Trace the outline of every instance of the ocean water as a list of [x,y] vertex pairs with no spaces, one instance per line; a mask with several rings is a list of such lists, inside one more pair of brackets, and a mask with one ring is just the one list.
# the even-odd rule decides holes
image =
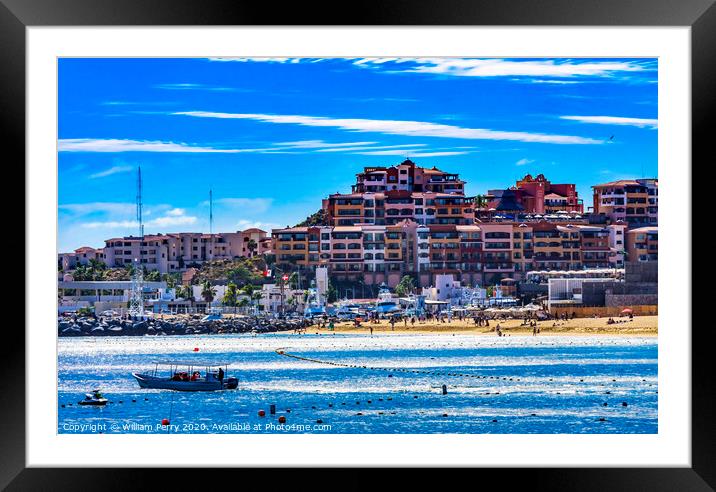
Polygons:
[[[649,337],[521,336],[499,337],[460,335],[367,335],[341,334],[285,334],[154,337],[63,338],[58,341],[58,433],[314,433],[656,433],[658,429],[657,339]],[[130,373],[154,370],[154,360],[232,362],[227,375],[239,377],[238,390],[190,393],[140,389]],[[105,407],[78,407],[85,393],[98,386],[111,402]],[[276,353],[279,349],[288,354],[313,360],[301,360]],[[269,413],[271,404],[276,405],[276,415]],[[162,419],[170,419],[170,426],[161,425]],[[277,421],[280,416],[287,418],[283,426]]]

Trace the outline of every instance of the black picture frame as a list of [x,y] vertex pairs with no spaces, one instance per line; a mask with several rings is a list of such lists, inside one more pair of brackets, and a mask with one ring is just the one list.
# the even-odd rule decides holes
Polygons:
[[[716,117],[716,7],[713,0],[446,0],[439,2],[401,0],[345,3],[301,2],[281,4],[228,0],[0,0],[0,136],[5,152],[6,170],[25,160],[25,28],[30,26],[247,25],[361,25],[526,26],[690,26],[692,47],[692,170],[713,161],[711,128]],[[480,483],[488,484],[490,475],[502,481],[523,478],[532,490],[713,490],[716,485],[716,456],[714,386],[711,382],[712,357],[707,326],[698,326],[692,332],[692,468],[524,469],[511,471],[486,469],[479,471]],[[86,490],[100,484],[104,490],[122,490],[146,483],[148,470],[120,469],[73,469],[25,468],[25,380],[20,377],[0,378],[0,485],[10,490]],[[17,326],[4,326],[1,363],[15,376],[25,367],[25,336]],[[325,484],[372,487],[372,482],[357,470],[336,470],[320,480]],[[231,480],[238,486],[271,477],[265,487],[274,487],[281,475],[265,475],[267,470],[230,475],[231,470],[217,470],[212,477]],[[162,478],[167,488],[171,477],[183,487],[206,487],[205,474],[176,469]],[[292,470],[289,484],[312,483],[305,470]],[[433,477],[447,479],[447,472],[427,470]],[[413,477],[422,478],[426,470],[413,470]],[[275,464],[282,464],[278,454]]]

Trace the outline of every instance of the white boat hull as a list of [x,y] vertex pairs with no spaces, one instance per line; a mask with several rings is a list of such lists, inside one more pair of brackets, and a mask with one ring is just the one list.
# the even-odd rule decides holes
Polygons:
[[235,378],[231,378],[227,379],[222,382],[201,380],[193,381],[178,381],[167,378],[158,377],[145,374],[141,374],[133,373],[132,375],[137,381],[140,387],[146,389],[165,389],[179,391],[197,392],[198,391],[216,391],[226,389],[235,389],[238,382]]

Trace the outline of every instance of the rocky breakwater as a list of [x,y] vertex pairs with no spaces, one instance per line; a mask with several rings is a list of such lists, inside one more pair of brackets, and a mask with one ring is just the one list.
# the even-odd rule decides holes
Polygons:
[[235,333],[263,333],[304,329],[312,324],[307,320],[301,319],[274,319],[263,317],[224,318],[216,320],[203,320],[204,315],[189,315],[172,320],[154,319],[139,320],[99,317],[84,317],[62,318],[58,320],[58,335],[63,337],[68,336],[116,336],[177,335],[228,334]]

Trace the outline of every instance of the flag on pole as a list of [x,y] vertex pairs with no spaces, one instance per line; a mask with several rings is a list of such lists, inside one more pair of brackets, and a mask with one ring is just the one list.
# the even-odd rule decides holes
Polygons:
[[266,277],[271,277],[272,273],[272,270],[268,269],[263,271],[263,276]]
[[284,281],[288,281],[289,277],[287,274],[285,274],[282,276],[282,280]]

